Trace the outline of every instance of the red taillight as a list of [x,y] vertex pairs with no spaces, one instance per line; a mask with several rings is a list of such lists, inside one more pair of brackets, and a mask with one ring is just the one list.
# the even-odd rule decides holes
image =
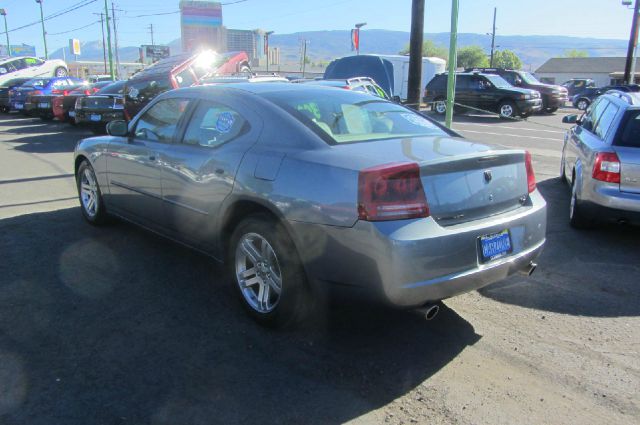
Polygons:
[[[94,88],[92,88],[92,92],[95,93],[97,93],[100,89],[96,87]],[[89,94],[88,92],[87,94]]]
[[84,91],[84,94],[87,95],[87,96],[92,94],[90,90],[89,91],[88,89]]
[[613,183],[620,183],[620,177],[621,165],[618,157],[616,153],[608,152],[602,152],[597,154],[594,163],[592,177],[597,180]]
[[59,89],[55,89],[50,93],[55,94],[63,94],[64,92],[64,91]]
[[34,96],[37,95],[41,95],[44,93],[40,90],[35,90],[31,92],[30,95]]
[[529,151],[525,151],[525,163],[527,175],[528,192],[531,193],[536,189],[536,181],[532,161],[532,157]]
[[351,88],[351,87],[347,85],[348,86],[342,86],[343,89],[350,90]]
[[360,220],[375,221],[394,220],[425,217],[429,217],[429,209],[421,180],[419,167],[417,163],[392,163],[365,169],[359,172],[358,215]]

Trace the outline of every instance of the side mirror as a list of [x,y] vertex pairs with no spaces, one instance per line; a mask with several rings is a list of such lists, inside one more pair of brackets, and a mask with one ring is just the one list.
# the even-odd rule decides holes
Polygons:
[[396,95],[394,97],[393,95],[391,99],[392,101],[392,102],[400,104],[401,103],[401,99],[400,96]]
[[126,137],[128,134],[128,125],[126,121],[122,120],[116,120],[108,123],[106,127],[107,133],[112,136],[119,137]]
[[562,122],[568,124],[574,124],[578,123],[578,115],[572,114],[574,115],[567,115],[562,118]]

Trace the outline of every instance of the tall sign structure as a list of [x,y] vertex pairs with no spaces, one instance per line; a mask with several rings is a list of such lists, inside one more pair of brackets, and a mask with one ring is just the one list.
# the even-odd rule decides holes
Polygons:
[[222,13],[222,6],[220,2],[216,2],[204,0],[181,0],[179,5],[181,16],[181,27],[182,49],[186,52],[190,52],[205,49],[211,49],[215,51],[222,52],[227,50],[226,30],[223,26]]

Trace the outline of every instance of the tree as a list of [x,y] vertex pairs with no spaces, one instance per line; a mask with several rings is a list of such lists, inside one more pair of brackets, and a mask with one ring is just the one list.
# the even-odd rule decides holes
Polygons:
[[[423,56],[432,57],[438,57],[447,60],[448,56],[448,53],[446,48],[442,46],[436,45],[432,40],[427,40],[423,42]],[[403,50],[398,53],[404,55],[409,54],[410,47],[408,43]]]
[[522,62],[520,59],[513,51],[505,49],[501,51],[499,50],[495,51],[494,56],[494,61],[493,66],[497,68],[514,69],[522,69]]
[[568,49],[570,50],[565,50],[564,55],[564,57],[569,58],[584,58],[589,56],[588,52],[583,50],[573,49]]
[[462,68],[487,67],[489,66],[488,60],[486,55],[484,51],[481,46],[475,45],[464,47],[459,49],[457,53],[457,66]]

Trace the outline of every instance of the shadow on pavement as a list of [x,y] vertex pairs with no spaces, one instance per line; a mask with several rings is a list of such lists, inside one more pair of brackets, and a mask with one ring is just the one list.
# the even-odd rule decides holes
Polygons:
[[603,317],[640,316],[640,251],[638,243],[640,239],[640,228],[634,227],[603,224],[592,230],[575,230],[569,226],[568,217],[570,193],[566,184],[556,178],[540,182],[538,186],[548,203],[548,217],[547,240],[543,255],[539,258],[537,271],[529,278],[515,276],[502,282],[484,288],[479,292],[485,296],[501,302],[542,310],[574,315]]
[[0,276],[0,420],[7,424],[121,424],[300,423],[342,423],[384,406],[422,383],[480,338],[469,323],[447,307],[430,323],[414,313],[362,307],[339,309],[304,331],[275,332],[258,327],[244,314],[221,268],[202,255],[121,222],[100,229],[84,223],[77,208],[21,216],[0,221]]

